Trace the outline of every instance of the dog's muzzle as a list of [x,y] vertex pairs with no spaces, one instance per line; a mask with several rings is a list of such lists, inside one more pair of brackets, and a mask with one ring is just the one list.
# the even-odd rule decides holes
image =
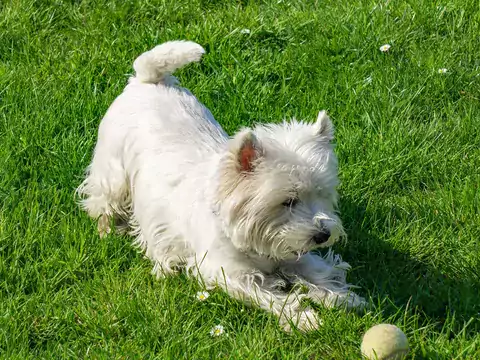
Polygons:
[[315,244],[320,245],[326,243],[329,239],[331,235],[330,231],[325,229],[325,230],[322,231],[315,234],[312,238],[312,240]]
[[333,245],[343,234],[343,230],[340,222],[332,218],[322,214],[316,216],[314,220],[317,228],[317,232],[312,235],[311,241],[316,245],[320,247],[328,247]]

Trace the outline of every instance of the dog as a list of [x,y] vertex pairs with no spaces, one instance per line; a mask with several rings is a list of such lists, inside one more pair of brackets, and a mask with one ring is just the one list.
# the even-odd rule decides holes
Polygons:
[[77,190],[81,198],[81,205],[92,218],[98,219],[98,229],[101,236],[107,235],[116,224],[119,231],[127,231],[136,238],[134,242],[153,263],[153,273],[160,277],[175,273],[182,268],[207,288],[219,287],[235,298],[278,315],[280,327],[289,332],[294,327],[302,331],[314,330],[321,324],[316,312],[305,304],[304,298],[327,307],[340,306],[357,309],[365,304],[364,299],[352,292],[345,278],[349,265],[329,249],[324,257],[313,250],[331,246],[345,235],[341,221],[336,213],[338,176],[337,161],[333,147],[334,127],[326,113],[322,110],[314,123],[295,120],[244,128],[230,138],[205,106],[172,75],[175,70],[193,62],[199,62],[205,50],[199,45],[189,41],[170,41],[157,46],[139,56],[133,63],[135,74],[109,108],[100,124],[93,159],[86,172],[86,178]]

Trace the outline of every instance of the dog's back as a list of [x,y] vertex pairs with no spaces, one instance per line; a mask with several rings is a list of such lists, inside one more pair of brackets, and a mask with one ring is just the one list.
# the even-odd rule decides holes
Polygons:
[[[111,105],[100,124],[93,160],[87,171],[87,177],[78,189],[78,193],[83,195],[82,206],[93,217],[103,216],[112,218],[115,214],[129,218],[133,199],[131,184],[141,181],[143,185],[139,191],[147,191],[146,199],[155,198],[155,188],[160,192],[158,196],[164,197],[173,192],[178,182],[193,177],[188,173],[197,173],[194,164],[200,163],[203,158],[213,156],[225,147],[228,137],[209,110],[202,104],[186,89],[180,87],[172,74],[175,70],[192,62],[199,61],[204,52],[203,48],[194,42],[182,41],[172,41],[157,46],[139,56],[133,64],[135,73],[124,90]],[[108,224],[102,224],[103,228],[101,232],[108,231]]]
[[[174,71],[192,62],[198,62],[204,53],[204,49],[198,44],[188,41],[170,41],[157,46],[139,56],[134,62],[135,76],[131,78],[124,92],[112,105],[109,112],[115,111],[115,122],[118,121],[119,115],[124,114],[132,119],[125,119],[127,127],[135,126],[138,130],[144,132],[143,136],[145,141],[162,142],[162,151],[169,153],[178,152],[165,148],[171,145],[182,143],[182,148],[189,144],[196,148],[194,153],[214,152],[225,143],[228,137],[211,113],[190,91],[179,86],[177,79],[172,75]],[[109,123],[105,118],[104,122]]]

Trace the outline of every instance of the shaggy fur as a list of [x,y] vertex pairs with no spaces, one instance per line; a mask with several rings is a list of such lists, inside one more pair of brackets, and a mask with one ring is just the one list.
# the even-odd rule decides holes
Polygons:
[[333,125],[324,111],[313,124],[294,120],[280,124],[259,125],[252,129],[244,128],[230,139],[210,112],[187,90],[181,87],[171,74],[175,69],[200,59],[205,50],[194,42],[174,41],[162,44],[143,54],[134,62],[135,76],[131,78],[123,93],[114,101],[100,124],[93,160],[87,171],[87,177],[78,190],[83,196],[82,206],[92,218],[98,218],[99,231],[102,236],[110,231],[110,223],[126,224],[136,238],[135,242],[154,263],[154,272],[160,277],[184,268],[208,287],[219,286],[232,296],[276,314],[285,330],[290,330],[292,322],[301,330],[316,329],[318,320],[313,310],[302,307],[301,300],[307,298],[327,306],[342,304],[351,307],[363,305],[363,299],[351,292],[345,278],[349,266],[330,251],[323,257],[310,252],[318,247],[329,247],[345,234],[336,212],[337,161],[332,147]]

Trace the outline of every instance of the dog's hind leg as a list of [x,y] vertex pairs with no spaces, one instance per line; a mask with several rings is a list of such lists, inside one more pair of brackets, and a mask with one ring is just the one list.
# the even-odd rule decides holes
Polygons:
[[88,169],[86,178],[76,191],[82,196],[81,205],[84,210],[93,218],[98,219],[98,230],[101,238],[111,232],[112,219],[116,228],[120,232],[125,231],[128,227],[130,200],[130,195],[127,175],[120,160],[97,148],[92,162]]

